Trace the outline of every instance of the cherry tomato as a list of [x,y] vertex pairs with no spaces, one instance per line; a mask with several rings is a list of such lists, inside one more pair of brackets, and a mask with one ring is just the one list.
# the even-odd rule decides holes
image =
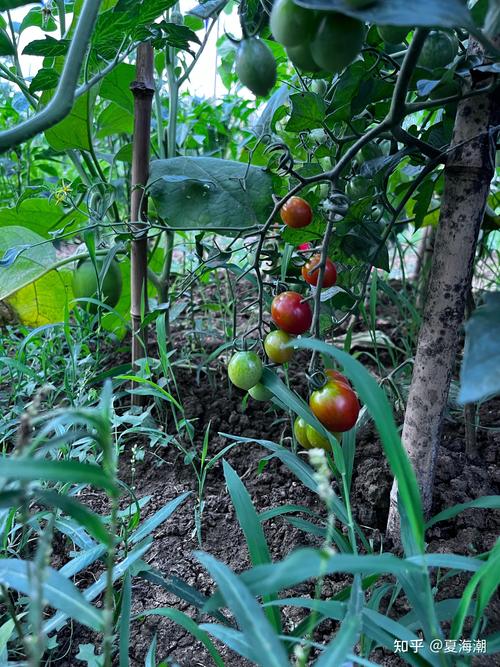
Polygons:
[[326,376],[332,381],[343,384],[352,389],[351,383],[349,381],[343,374],[336,370],[332,369],[327,369],[325,372]]
[[[301,269],[302,275],[304,279],[308,284],[316,286],[317,285],[320,271],[316,268],[321,259],[320,253],[312,257]],[[328,257],[325,264],[322,288],[328,288],[334,286],[336,282],[337,274],[335,265]]]
[[297,417],[294,422],[293,430],[296,439],[299,444],[305,449],[311,448],[306,432],[307,427],[307,423],[301,417]]
[[310,397],[309,404],[314,414],[327,429],[334,432],[344,432],[350,430],[356,423],[360,408],[357,396],[351,388],[341,382],[329,381],[320,389],[313,392]]
[[301,198],[302,197],[293,196],[283,205],[280,211],[280,216],[283,222],[288,226],[292,228],[301,228],[307,226],[311,223],[313,215],[311,207],[308,202]]
[[228,374],[229,378],[234,385],[241,389],[248,390],[255,386],[261,379],[263,367],[262,362],[258,355],[252,351],[241,351],[235,353],[231,358],[228,365]]
[[248,390],[249,395],[256,401],[266,401],[270,400],[273,396],[272,392],[264,385],[259,382]]
[[291,291],[287,291],[277,295],[273,300],[271,307],[271,313],[274,323],[282,330],[287,333],[297,335],[302,334],[310,328],[312,321],[313,314],[308,302],[304,302],[302,297],[299,293]]
[[264,347],[267,355],[270,360],[271,361],[278,364],[282,364],[291,360],[294,354],[293,348],[286,348],[285,345],[291,341],[293,338],[283,331],[279,330],[271,331],[266,337],[264,341]]
[[306,251],[307,250],[311,250],[313,246],[312,245],[312,244],[308,242],[304,242],[306,243],[303,243],[298,246],[298,250]]
[[308,424],[306,427],[306,436],[311,448],[319,448],[331,452],[331,447],[329,442],[327,438],[323,437],[318,431]]

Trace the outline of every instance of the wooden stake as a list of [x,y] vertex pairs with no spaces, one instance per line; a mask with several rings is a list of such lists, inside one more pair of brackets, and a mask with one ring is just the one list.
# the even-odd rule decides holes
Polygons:
[[[147,213],[147,197],[144,190],[149,174],[151,118],[152,102],[155,90],[153,77],[154,57],[153,47],[148,42],[138,46],[136,62],[136,80],[131,83],[131,90],[134,97],[134,128],[131,185],[131,226],[133,237],[131,249],[131,310],[132,332],[132,369],[137,371],[137,360],[147,355],[147,332],[141,332],[142,315],[147,309],[148,300],[147,293],[147,263],[148,245],[146,217]],[[144,397],[132,394],[132,405],[143,405]]]

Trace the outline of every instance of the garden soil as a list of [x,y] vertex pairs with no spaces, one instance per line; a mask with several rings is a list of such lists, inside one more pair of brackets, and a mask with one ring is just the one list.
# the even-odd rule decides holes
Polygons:
[[[131,450],[127,450],[121,460],[123,481],[132,486],[138,498],[152,497],[142,511],[145,519],[184,491],[192,491],[192,495],[154,534],[154,543],[144,559],[165,577],[176,575],[208,596],[214,591],[213,581],[192,553],[200,548],[195,535],[194,512],[197,490],[192,468],[184,462],[184,457],[172,443],[154,453],[146,444],[144,461],[131,463]],[[209,457],[231,442],[223,433],[290,444],[290,421],[267,404],[251,401],[245,406],[240,392],[229,389],[223,369],[218,369],[210,378],[202,374],[198,384],[194,372],[179,369],[176,382],[182,389],[182,401],[188,417],[194,419],[196,446],[201,448],[204,432],[210,423]],[[464,453],[464,428],[460,421],[447,421],[438,462],[433,514],[453,505],[480,497],[499,493],[500,472],[499,459],[500,432],[487,429],[500,423],[500,400],[483,405],[480,416],[481,428],[478,432],[478,455],[468,460]],[[392,478],[373,427],[368,422],[358,440],[354,470],[352,502],[357,520],[375,545],[390,549],[392,545],[384,536]],[[237,444],[225,457],[242,479],[258,511],[263,511],[287,503],[304,505],[324,515],[324,510],[315,495],[308,491],[278,459],[271,459],[263,468],[259,465],[269,452],[255,442]],[[209,472],[203,496],[202,548],[238,572],[250,566],[247,547],[224,483],[222,464],[220,460]],[[142,665],[153,637],[157,636],[157,658],[182,667],[207,667],[212,663],[203,646],[173,622],[159,615],[132,622],[130,657],[132,667]],[[500,512],[476,509],[464,512],[452,520],[437,524],[427,532],[428,552],[448,552],[471,555],[481,554],[492,547],[500,531]],[[273,560],[280,560],[298,546],[319,546],[320,537],[300,531],[280,516],[265,523],[264,528]],[[196,610],[158,586],[138,578],[133,579],[133,613],[162,607],[173,606],[196,618]],[[100,640],[75,624],[60,634],[59,650],[53,652],[49,664],[75,666],[83,663],[75,658],[79,645]],[[460,597],[469,576],[450,578],[439,586],[438,599]],[[351,582],[345,575],[327,577],[322,595],[329,599]],[[488,609],[488,633],[500,630],[500,602],[496,597]],[[371,656],[377,664],[394,666],[407,664],[397,657],[379,650]],[[287,607],[284,611],[284,631],[290,631],[302,617],[301,610]],[[227,667],[246,667],[247,661],[218,644]],[[319,626],[314,637],[317,641],[327,642],[338,627],[328,620]],[[312,581],[294,588],[294,594],[311,596],[314,592]],[[89,493],[83,500],[102,511],[102,498]],[[91,584],[99,572],[86,573],[77,583],[82,587]],[[474,665],[484,666],[499,664],[487,656],[475,659]],[[399,600],[393,610],[396,617],[408,611],[405,601]],[[57,556],[57,544],[54,555],[59,567],[64,561],[64,555]]]

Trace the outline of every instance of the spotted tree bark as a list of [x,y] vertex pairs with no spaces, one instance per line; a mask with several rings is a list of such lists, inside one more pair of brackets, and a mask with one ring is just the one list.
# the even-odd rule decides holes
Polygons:
[[[427,515],[431,508],[436,459],[441,439],[443,422],[452,372],[456,359],[459,335],[463,322],[467,295],[470,288],[475,251],[495,165],[495,127],[498,122],[499,97],[496,92],[462,100],[458,107],[451,147],[445,166],[445,186],[421,328],[419,335],[412,380],[405,416],[402,439],[416,472],[422,494],[424,510]],[[396,540],[399,533],[399,519],[397,511],[397,486],[395,482],[391,492],[391,502],[387,530]],[[481,47],[476,42],[471,47],[477,53],[481,53]]]

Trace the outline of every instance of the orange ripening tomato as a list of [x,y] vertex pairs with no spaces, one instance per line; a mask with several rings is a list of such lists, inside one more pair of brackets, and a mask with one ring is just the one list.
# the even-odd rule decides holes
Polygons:
[[321,389],[314,391],[311,395],[309,402],[312,411],[318,419],[328,430],[341,433],[350,430],[355,424],[359,415],[360,407],[357,397],[353,390],[345,384],[339,382],[329,381]]
[[[315,286],[317,285],[320,271],[317,267],[322,257],[318,254],[312,257],[301,269],[302,275],[305,281],[309,284]],[[334,286],[337,278],[337,273],[335,264],[327,257],[324,271],[322,287],[327,288]]]
[[292,228],[300,228],[308,226],[312,222],[313,214],[312,209],[308,202],[301,198],[302,197],[293,196],[283,205],[280,211],[280,216],[283,222],[288,226]]
[[326,375],[331,381],[344,384],[348,386],[348,387],[352,389],[352,386],[350,382],[343,374],[336,370],[332,369],[327,369],[325,372]]

